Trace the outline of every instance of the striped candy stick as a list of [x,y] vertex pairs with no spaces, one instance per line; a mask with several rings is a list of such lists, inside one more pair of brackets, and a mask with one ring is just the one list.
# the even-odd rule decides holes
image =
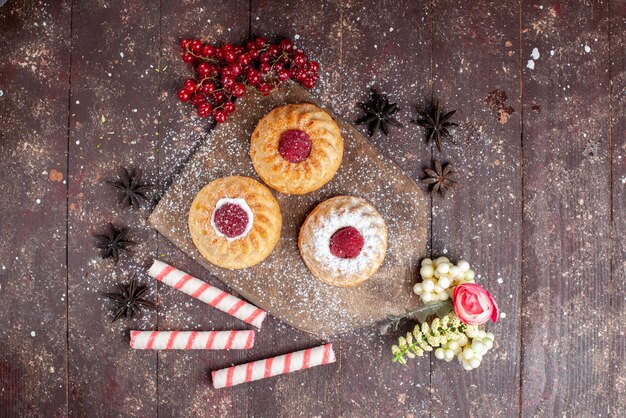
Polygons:
[[154,261],[148,272],[151,277],[206,303],[224,312],[256,327],[260,329],[266,316],[266,312],[255,306],[222,290],[158,260]]
[[238,331],[234,330],[228,331],[140,331],[130,330],[130,345],[132,349],[161,350],[167,350],[171,349],[186,350],[194,349],[211,350],[250,349],[254,344],[255,332],[250,330]]
[[316,366],[333,363],[336,361],[335,353],[332,348],[332,344],[327,344],[321,346],[266,359],[256,361],[227,368],[218,370],[212,372],[212,376],[213,386],[218,389],[292,372],[305,369]]

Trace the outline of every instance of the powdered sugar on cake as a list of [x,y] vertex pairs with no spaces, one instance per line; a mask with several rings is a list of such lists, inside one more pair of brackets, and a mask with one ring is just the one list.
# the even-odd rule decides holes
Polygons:
[[[359,274],[368,269],[368,265],[386,248],[384,237],[380,237],[379,230],[385,227],[379,216],[366,206],[359,205],[354,208],[343,208],[331,211],[328,217],[318,217],[316,225],[312,229],[314,238],[312,248],[314,258],[321,264],[327,266],[334,274],[341,275]],[[354,227],[360,232],[364,240],[364,244],[359,254],[353,258],[341,258],[332,254],[329,245],[331,237],[335,232],[344,227]]]

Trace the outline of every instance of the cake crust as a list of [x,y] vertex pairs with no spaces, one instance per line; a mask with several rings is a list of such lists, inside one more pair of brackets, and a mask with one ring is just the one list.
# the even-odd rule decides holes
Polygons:
[[[358,285],[375,274],[384,261],[388,242],[387,230],[383,218],[373,206],[363,199],[351,196],[336,196],[321,203],[308,215],[301,228],[298,242],[301,255],[305,263],[314,276],[328,284],[340,287],[349,287]],[[353,258],[341,258],[331,254],[329,242],[334,233],[344,227],[352,227],[357,229],[362,236],[364,241],[363,246],[359,254]]]
[[[305,194],[320,188],[332,179],[342,163],[344,146],[339,127],[327,112],[312,104],[303,103],[286,105],[274,109],[260,120],[251,137],[250,154],[254,168],[261,179],[272,188],[282,193],[289,194]],[[292,130],[301,131],[307,134],[311,142],[311,149],[309,155],[301,162],[291,162],[282,156],[279,150],[281,134]]]
[[[279,240],[282,226],[282,217],[278,203],[268,188],[252,178],[239,176],[232,176],[214,180],[202,188],[195,198],[190,208],[188,221],[190,233],[195,246],[203,257],[213,264],[228,269],[241,269],[253,266],[266,259],[270,254]],[[219,202],[224,200],[237,201],[242,198],[250,211],[253,218],[248,221],[252,223],[246,230],[245,235],[233,239],[220,234],[212,223],[213,214]]]

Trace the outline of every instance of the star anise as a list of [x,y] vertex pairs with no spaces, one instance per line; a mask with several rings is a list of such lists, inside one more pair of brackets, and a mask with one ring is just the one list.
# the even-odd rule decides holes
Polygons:
[[372,88],[368,101],[363,103],[357,103],[365,113],[365,115],[354,122],[357,124],[367,124],[368,133],[371,137],[379,127],[384,134],[388,136],[389,130],[389,125],[402,126],[393,116],[399,109],[396,103],[390,103],[386,95],[380,93],[376,90]]
[[131,246],[136,244],[128,238],[129,230],[128,228],[116,228],[112,223],[108,223],[106,234],[93,234],[97,241],[96,246],[100,251],[103,259],[109,258],[113,258],[114,264],[118,263],[120,254],[129,250],[130,245]]
[[122,285],[119,281],[118,283],[119,293],[103,293],[103,295],[114,301],[116,305],[112,322],[115,322],[123,316],[127,319],[131,319],[137,314],[141,314],[142,307],[153,309],[156,309],[156,305],[153,303],[141,298],[147,291],[147,286],[138,286],[137,283],[136,277],[133,276],[127,285]]
[[125,208],[128,207],[139,208],[141,200],[147,200],[146,193],[152,189],[152,185],[141,181],[142,173],[140,169],[134,169],[129,170],[123,167],[121,167],[119,172],[118,179],[114,181],[107,181],[111,186],[118,190],[120,196],[119,201],[120,205]]
[[457,187],[457,183],[451,178],[455,173],[452,168],[451,164],[447,164],[443,167],[439,160],[434,160],[434,169],[427,168],[423,170],[428,175],[420,181],[432,186],[431,191],[440,193],[440,195],[445,196],[446,192]]
[[434,141],[440,152],[441,150],[441,143],[442,139],[452,140],[449,128],[456,126],[459,124],[449,121],[456,111],[456,110],[451,111],[443,115],[439,106],[439,102],[436,102],[435,107],[430,109],[429,111],[417,109],[417,113],[423,118],[413,122],[427,129],[427,143]]

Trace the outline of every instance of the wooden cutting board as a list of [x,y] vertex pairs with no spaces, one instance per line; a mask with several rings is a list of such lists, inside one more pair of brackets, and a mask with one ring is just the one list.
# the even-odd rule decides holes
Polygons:
[[[211,265],[197,251],[189,235],[187,220],[189,207],[197,192],[207,183],[216,178],[233,175],[251,176],[258,180],[249,157],[249,139],[258,121],[272,109],[283,104],[308,102],[326,108],[299,85],[289,84],[264,97],[252,91],[237,103],[238,108],[229,121],[218,126],[194,155],[154,210],[148,220],[151,225],[209,271],[253,303],[266,310],[272,315],[299,329],[322,336],[329,336],[376,323],[391,314],[398,314],[417,304],[418,299],[411,291],[418,274],[419,262],[425,254],[427,236],[428,208],[424,194],[416,184],[353,127],[332,114],[341,129],[345,147],[343,162],[336,176],[320,190],[303,196],[274,193],[280,205],[283,218],[282,236],[270,257],[258,265],[248,269],[231,271]],[[313,277],[300,257],[297,241],[300,226],[310,211],[321,201],[336,195],[352,195],[362,197],[374,205],[386,221],[389,238],[387,254],[381,269],[367,281],[354,288],[339,288],[328,285]]]

